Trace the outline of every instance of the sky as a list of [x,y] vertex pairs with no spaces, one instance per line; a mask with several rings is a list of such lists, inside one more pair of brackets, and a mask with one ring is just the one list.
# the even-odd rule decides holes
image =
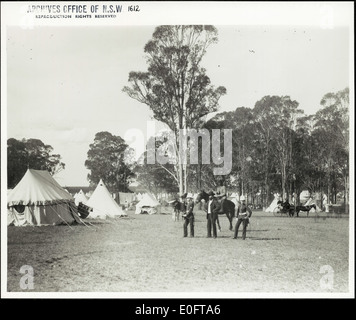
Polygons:
[[[123,138],[130,130],[135,129],[146,135],[148,121],[152,120],[152,114],[148,106],[135,101],[122,92],[122,88],[128,84],[129,71],[147,71],[143,47],[151,38],[156,26],[167,23],[166,17],[161,15],[154,21],[145,19],[131,23],[112,23],[108,25],[93,23],[48,23],[28,28],[8,18],[2,41],[2,52],[5,56],[2,60],[6,65],[5,84],[6,104],[6,138],[23,139],[36,138],[53,147],[53,153],[61,155],[66,168],[54,178],[63,186],[86,186],[88,170],[83,166],[90,146],[97,132],[106,131]],[[216,20],[214,16],[214,3],[208,8],[197,15],[197,9],[189,7],[196,15],[196,23],[210,21],[219,30],[218,43],[210,47],[202,62],[213,85],[226,87],[228,93],[220,99],[220,111],[231,111],[243,106],[253,108],[255,103],[266,95],[286,95],[299,102],[299,107],[307,114],[315,114],[320,108],[320,101],[324,94],[342,90],[350,86],[351,70],[353,28],[350,28],[350,8],[332,3],[308,10],[302,5],[296,8],[276,5],[281,14],[266,15],[272,11],[255,10],[257,4],[253,5],[254,12],[247,21],[237,5],[224,19]],[[173,9],[167,15],[172,18],[172,24],[177,23]],[[189,4],[184,1],[182,5],[188,8]],[[239,20],[233,16],[234,11]]]

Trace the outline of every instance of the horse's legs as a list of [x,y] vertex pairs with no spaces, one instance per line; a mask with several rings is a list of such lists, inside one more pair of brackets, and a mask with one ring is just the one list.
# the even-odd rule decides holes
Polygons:
[[174,221],[179,221],[179,217],[180,211],[179,210],[175,210],[174,214],[175,213]]
[[221,226],[220,225],[218,215],[216,219],[216,220],[219,232],[220,230],[221,232]]
[[232,220],[233,215],[231,213],[227,212],[226,215],[229,221],[230,227],[229,225],[229,230],[233,230],[232,222],[233,218]]

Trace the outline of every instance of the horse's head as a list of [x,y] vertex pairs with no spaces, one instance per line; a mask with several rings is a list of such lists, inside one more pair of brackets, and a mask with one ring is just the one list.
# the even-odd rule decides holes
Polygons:
[[195,200],[196,203],[198,203],[203,199],[202,194],[202,192],[199,192],[197,195],[197,196]]
[[209,198],[208,192],[207,194],[204,190],[201,190],[198,194],[196,198],[195,202],[198,203],[202,200],[205,200],[207,202]]
[[182,199],[184,201],[186,198],[188,193],[187,192],[183,194],[179,197],[181,201]]

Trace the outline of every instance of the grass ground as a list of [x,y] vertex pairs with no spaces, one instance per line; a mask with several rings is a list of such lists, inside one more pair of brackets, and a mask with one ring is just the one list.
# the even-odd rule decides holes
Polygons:
[[[128,212],[128,217],[112,220],[91,220],[92,226],[77,225],[73,226],[21,227],[8,227],[8,277],[7,288],[8,292],[23,292],[29,289],[21,289],[20,280],[23,275],[19,269],[24,265],[32,266],[34,273],[34,287],[31,292],[118,292],[124,294],[130,292],[145,293],[165,292],[220,293],[239,293],[243,292],[260,293],[349,293],[349,216],[336,219],[310,216],[297,218],[275,217],[270,213],[254,212],[245,242],[241,238],[241,230],[237,240],[232,239],[233,233],[228,230],[228,219],[224,216],[220,216],[222,230],[216,239],[206,237],[206,221],[203,211],[196,210],[195,238],[183,238],[182,221],[174,222],[167,209],[167,214],[153,215],[136,215],[132,212]],[[325,287],[325,279],[329,279]]]

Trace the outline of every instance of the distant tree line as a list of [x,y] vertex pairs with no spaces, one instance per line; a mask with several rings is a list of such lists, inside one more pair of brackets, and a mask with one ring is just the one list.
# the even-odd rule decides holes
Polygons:
[[[188,192],[196,192],[202,189],[209,190],[215,190],[220,186],[225,186],[229,189],[248,196],[252,202],[258,193],[264,206],[268,206],[273,197],[273,193],[277,192],[281,194],[284,200],[292,201],[292,197],[296,195],[299,204],[299,194],[304,190],[308,190],[312,193],[325,193],[328,197],[329,201],[335,203],[338,194],[342,194],[345,203],[348,203],[349,191],[349,88],[338,92],[325,94],[321,101],[321,109],[314,115],[305,115],[303,110],[298,108],[298,102],[292,100],[287,96],[266,96],[256,102],[254,108],[239,107],[235,111],[219,113],[201,127],[211,130],[216,129],[231,128],[233,133],[232,146],[233,167],[230,174],[221,176],[214,175],[212,161],[208,164],[202,164],[201,157],[198,164],[188,164]],[[174,175],[174,167],[171,163],[164,166],[157,163],[153,165],[144,164],[137,166],[135,170],[141,183],[153,189],[164,190],[171,190],[173,185],[178,190],[177,179]],[[202,142],[200,139],[197,147],[201,156]],[[220,142],[223,146],[223,135]]]
[[[211,188],[223,185],[236,189],[241,193],[253,195],[260,194],[265,207],[271,200],[272,192],[277,191],[282,193],[283,200],[290,200],[293,194],[299,195],[300,191],[305,188],[313,192],[327,192],[328,201],[336,201],[336,195],[342,190],[346,203],[348,196],[349,150],[348,146],[349,136],[349,88],[338,92],[326,94],[321,100],[322,109],[312,116],[307,116],[299,108],[299,103],[288,96],[266,96],[257,102],[253,108],[238,107],[234,112],[224,112],[206,123],[203,119],[206,115],[219,109],[219,99],[227,93],[225,87],[220,86],[216,88],[212,85],[206,69],[202,65],[203,58],[210,46],[218,42],[218,30],[214,26],[206,25],[164,25],[156,28],[150,40],[145,44],[144,51],[148,67],[146,71],[131,71],[128,78],[129,85],[122,90],[132,98],[146,105],[152,110],[155,119],[166,124],[176,138],[175,147],[177,163],[164,166],[156,164],[156,168],[150,168],[150,174],[168,173],[166,182],[177,185],[181,194],[194,189]],[[212,165],[204,163],[185,164],[182,158],[188,158],[189,150],[182,149],[180,137],[188,128],[192,129],[205,128],[212,130],[219,128],[233,129],[233,169],[228,175],[216,176],[212,174]],[[142,168],[136,171],[143,175]],[[195,146],[200,153],[201,146]],[[147,182],[147,171],[144,175]]]
[[284,200],[291,200],[294,193],[298,196],[302,190],[306,189],[313,193],[317,192],[327,194],[329,200],[335,204],[337,193],[343,194],[345,203],[348,199],[349,179],[349,88],[335,93],[328,93],[321,100],[321,109],[314,115],[305,116],[303,111],[298,108],[298,103],[285,96],[267,96],[258,101],[252,109],[241,107],[232,112],[223,113],[210,120],[205,126],[210,129],[217,128],[233,128],[233,167],[231,173],[225,176],[214,176],[210,173],[207,177],[197,177],[203,171],[211,171],[208,165],[192,167],[192,181],[196,181],[196,188],[205,187],[208,180],[211,187],[225,185],[239,192],[253,196],[258,193],[265,195],[264,206],[271,202],[271,193],[280,192]]

